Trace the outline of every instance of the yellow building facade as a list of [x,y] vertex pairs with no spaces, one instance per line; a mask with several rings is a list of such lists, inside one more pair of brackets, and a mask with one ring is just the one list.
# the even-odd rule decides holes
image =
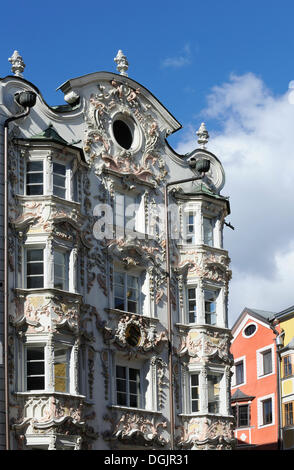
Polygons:
[[282,448],[286,450],[294,449],[294,306],[292,306],[287,309],[277,314],[275,317],[276,328],[278,326],[281,333],[280,336],[281,344],[278,351],[280,366],[280,385],[279,389],[280,397],[280,428],[279,432],[282,443]]

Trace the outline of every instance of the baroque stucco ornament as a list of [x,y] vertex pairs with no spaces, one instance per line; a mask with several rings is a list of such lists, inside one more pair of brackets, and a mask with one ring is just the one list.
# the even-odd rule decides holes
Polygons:
[[[89,101],[85,117],[87,125],[84,143],[84,152],[89,163],[94,166],[96,173],[100,174],[105,168],[125,175],[133,174],[140,180],[160,184],[167,174],[164,160],[160,153],[160,148],[162,141],[157,120],[150,110],[150,106],[142,96],[139,88],[133,89],[125,83],[114,80],[98,85],[98,93],[92,94]],[[122,148],[115,139],[112,126],[116,119],[123,122],[130,128],[132,136],[132,143],[129,149]]]

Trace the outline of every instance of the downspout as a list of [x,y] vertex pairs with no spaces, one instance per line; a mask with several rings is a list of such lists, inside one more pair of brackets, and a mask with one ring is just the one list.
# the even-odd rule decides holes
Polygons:
[[11,116],[4,121],[4,390],[5,412],[5,442],[6,450],[10,450],[10,440],[9,417],[9,386],[8,363],[8,332],[9,328],[8,311],[9,282],[8,275],[8,129],[9,123],[18,119],[25,117],[29,114],[31,107],[36,103],[36,94],[30,91],[24,91],[15,95],[15,100],[17,104],[25,107],[25,110],[19,114]]
[[164,197],[165,207],[165,229],[166,251],[166,265],[167,287],[167,306],[168,328],[168,354],[169,376],[169,399],[170,421],[170,447],[173,451],[175,443],[175,418],[174,409],[173,376],[173,364],[172,357],[173,349],[172,326],[171,297],[171,273],[170,252],[169,221],[168,198],[168,188],[169,186],[191,182],[202,179],[205,172],[209,170],[209,160],[204,160],[206,163],[206,168],[199,166],[199,170],[202,170],[201,175],[194,177],[170,182],[165,185]]
[[278,426],[278,450],[282,450],[282,442],[283,444],[282,431],[281,403],[280,382],[280,363],[281,359],[280,354],[280,349],[283,345],[283,341],[281,337],[283,333],[279,333],[275,328],[273,324],[270,324],[270,327],[275,335],[276,335],[275,341],[276,345],[276,351],[277,373],[277,404]]

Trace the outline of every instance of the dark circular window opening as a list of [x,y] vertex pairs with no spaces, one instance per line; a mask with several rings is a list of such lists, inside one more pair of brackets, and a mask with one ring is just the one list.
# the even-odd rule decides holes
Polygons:
[[126,330],[126,340],[129,345],[133,347],[137,346],[141,338],[141,334],[140,329],[137,325],[132,324],[128,326]]
[[113,129],[114,135],[116,140],[120,146],[127,150],[130,149],[131,145],[132,145],[133,139],[132,133],[129,127],[124,121],[120,120],[116,120],[113,124]]
[[253,335],[256,330],[256,325],[252,324],[251,324],[247,326],[244,331],[245,336],[249,337],[249,336]]

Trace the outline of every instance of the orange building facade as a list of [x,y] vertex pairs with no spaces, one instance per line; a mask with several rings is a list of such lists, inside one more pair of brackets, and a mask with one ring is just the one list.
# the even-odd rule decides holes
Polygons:
[[270,321],[274,316],[273,312],[245,308],[235,323],[232,329],[232,335],[231,352],[234,358],[233,372],[231,390],[231,399],[232,409],[236,420],[235,437],[237,441],[236,449],[274,450],[278,449],[279,409],[278,400],[279,402],[277,383],[277,360],[275,340],[276,336],[271,327]]

